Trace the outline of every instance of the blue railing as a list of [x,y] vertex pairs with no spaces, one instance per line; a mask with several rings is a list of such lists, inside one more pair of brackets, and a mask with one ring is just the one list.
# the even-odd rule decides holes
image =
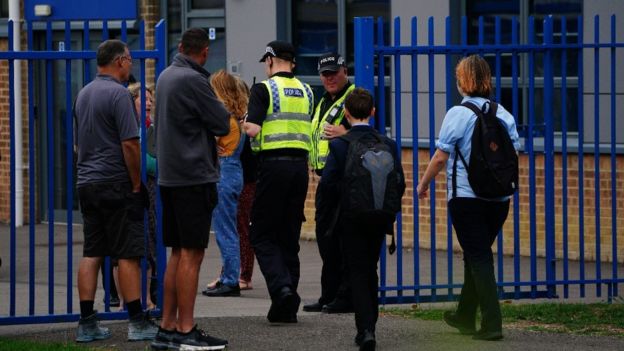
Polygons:
[[[558,298],[557,288],[562,285],[564,298],[571,297],[570,286],[578,290],[577,297],[587,297],[585,286],[592,283],[597,288],[592,297],[602,298],[602,285],[607,286],[607,300],[618,295],[618,283],[624,282],[618,269],[618,262],[624,259],[618,252],[618,230],[624,223],[617,215],[621,206],[622,183],[617,183],[618,164],[623,162],[624,136],[617,134],[616,112],[624,107],[617,105],[616,50],[624,49],[624,42],[616,40],[616,15],[610,17],[610,41],[601,40],[599,16],[593,18],[593,43],[584,42],[583,18],[544,18],[540,33],[536,33],[536,18],[529,17],[526,25],[527,39],[521,44],[519,19],[511,17],[511,37],[504,43],[500,17],[495,17],[493,43],[485,43],[486,31],[483,19],[479,17],[477,43],[468,43],[468,19],[460,18],[457,38],[453,37],[451,17],[446,18],[444,44],[437,43],[433,16],[427,20],[427,43],[418,43],[418,19],[411,18],[409,44],[402,44],[401,19],[395,18],[393,24],[393,44],[384,42],[382,19],[355,18],[355,83],[375,92],[377,107],[375,126],[394,135],[400,149],[412,149],[411,168],[413,179],[411,193],[415,195],[419,174],[419,163],[423,166],[429,161],[418,153],[419,148],[428,149],[430,157],[435,150],[436,126],[448,108],[461,102],[456,94],[454,65],[460,57],[475,53],[486,56],[492,68],[495,96],[515,117],[523,138],[522,163],[527,172],[522,179],[521,192],[513,195],[513,204],[505,231],[500,233],[496,246],[496,265],[500,296],[504,298]],[[388,272],[389,257],[383,252],[380,261],[380,294],[382,303],[400,303],[455,300],[462,280],[454,278],[454,266],[461,263],[451,248],[460,249],[454,242],[448,212],[445,241],[440,239],[436,219],[440,200],[432,181],[429,201],[420,203],[416,196],[407,205],[413,209],[398,216],[396,272]],[[593,141],[586,145],[585,112],[586,95],[593,97]],[[419,247],[419,238],[430,238],[427,250],[413,249],[411,261],[400,248],[411,234],[415,248]],[[386,105],[387,74],[393,82],[391,94],[393,102],[389,110]],[[405,232],[404,214],[413,218],[414,233]],[[593,72],[593,91],[584,85],[586,72]],[[568,89],[576,83],[577,101],[569,101]],[[610,71],[609,83],[600,82],[601,70]],[[609,124],[610,138],[601,137],[600,127]],[[570,77],[569,66],[578,61],[576,77]],[[583,167],[593,155],[593,175]],[[600,66],[600,60],[608,49],[609,65]],[[436,65],[444,64],[444,77],[436,76]],[[593,71],[583,61],[593,53]],[[578,31],[572,34],[567,31],[567,23],[575,24]],[[387,59],[392,61],[392,72],[386,72]],[[610,211],[610,224],[600,221]],[[569,120],[577,123],[576,130],[569,130]],[[608,93],[609,105],[599,99]],[[593,208],[587,208],[589,197],[593,197]],[[429,216],[429,227],[420,222]],[[509,71],[503,76],[504,59]],[[555,115],[561,116],[560,124],[555,124]],[[437,271],[442,267],[446,270],[446,277]],[[411,124],[411,130],[403,130],[406,124]],[[503,95],[503,89],[511,89],[509,94]],[[560,106],[555,108],[555,100],[561,100]],[[423,261],[424,253],[429,256],[428,262]],[[576,106],[576,116],[569,110]],[[429,131],[420,130],[426,123]],[[440,247],[447,252],[437,252]]]
[[[76,91],[72,91],[72,81],[77,80],[72,75],[72,64],[79,63],[83,78],[82,86],[92,80],[91,64],[96,57],[95,51],[89,49],[93,32],[88,21],[83,22],[81,29],[72,28],[73,22],[64,22],[62,45],[55,51],[53,44],[53,22],[39,23],[26,22],[27,51],[14,51],[13,32],[13,21],[8,22],[8,51],[0,51],[0,60],[8,60],[9,76],[10,174],[10,216],[9,257],[8,264],[10,272],[7,316],[0,312],[0,325],[34,323],[42,323],[78,320],[80,314],[74,313],[74,305],[78,303],[75,296],[73,247],[74,235],[72,225],[75,221],[73,214],[74,203],[73,130],[72,106]],[[22,101],[15,101],[14,73],[14,60],[27,61],[27,85],[28,109],[24,116],[28,116],[28,157],[29,199],[28,216],[29,220],[27,261],[28,267],[28,284],[27,293],[18,296],[16,292],[17,278],[16,273],[17,259],[27,253],[18,251],[17,244],[16,209],[16,176],[15,171],[16,157],[15,142],[15,106]],[[58,210],[55,197],[62,195],[55,191],[55,165],[65,162],[65,202],[67,230],[65,238],[67,253],[65,265],[66,273],[65,282],[66,306],[60,309],[55,302],[55,295],[59,289],[56,285],[54,268],[57,261],[55,255],[55,238],[58,234],[55,230],[55,214]],[[42,212],[47,212],[48,229],[47,242],[47,314],[37,307],[38,295],[36,279],[37,266],[36,243],[37,237],[35,229],[37,214],[36,180],[43,176],[47,187],[47,204],[42,204]],[[133,59],[139,60],[140,70],[139,80],[142,84],[142,125],[144,125],[146,113],[145,107],[146,60],[155,60],[156,77],[166,66],[166,32],[164,20],[155,26],[155,50],[145,50],[145,25],[143,21],[135,23],[139,31],[139,49],[132,52]],[[54,107],[55,96],[53,66],[55,61],[65,62],[65,90],[64,113],[61,117],[65,135],[57,134]],[[47,147],[38,146],[48,153],[43,156],[48,173],[37,174],[36,128],[47,135]],[[45,97],[45,106],[40,106],[39,111],[45,111],[47,129],[43,129],[41,120],[36,114],[34,101],[38,87],[35,82],[36,74],[39,78],[38,85],[45,81],[45,88],[38,91]],[[109,299],[110,274],[106,274],[105,313],[101,314],[103,319],[117,319],[126,317],[126,313],[110,312]],[[35,25],[45,33],[44,42],[45,50],[35,50]],[[72,49],[72,33],[79,33],[82,37],[85,50]],[[110,38],[109,23],[104,21],[98,33],[102,41]],[[127,41],[128,30],[126,21],[121,21],[119,40]],[[158,267],[165,267],[165,258],[163,252],[158,255]],[[18,314],[15,307],[28,305],[28,313]],[[55,150],[57,141],[63,144],[64,150]],[[145,151],[145,131],[142,127],[142,144]],[[143,279],[143,297],[147,293],[145,283]],[[108,258],[106,264],[108,273],[110,263]],[[163,270],[158,270],[161,282]],[[54,139],[60,136],[65,138],[61,141]],[[143,167],[143,179],[145,180],[145,167]],[[162,298],[162,286],[158,294]],[[141,159],[145,165],[145,154]],[[143,274],[145,274],[145,263],[143,263]]]

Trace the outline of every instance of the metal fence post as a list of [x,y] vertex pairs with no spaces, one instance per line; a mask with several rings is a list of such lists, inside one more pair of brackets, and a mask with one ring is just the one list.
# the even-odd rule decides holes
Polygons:
[[[544,178],[545,194],[545,233],[546,267],[547,293],[548,297],[555,297],[556,293],[556,286],[554,282],[556,278],[555,265],[555,237],[554,180],[554,127],[553,104],[549,103],[544,103],[544,109],[545,135],[544,134],[545,150],[544,166],[545,172]],[[544,44],[546,47],[544,55],[544,101],[552,101],[553,97],[553,65],[552,61],[553,27],[553,20],[551,15],[544,20]]]
[[354,42],[355,54],[355,82],[356,86],[364,88],[373,91],[374,87],[374,60],[373,39],[374,41],[373,30],[374,22],[373,17],[356,17],[355,20]]

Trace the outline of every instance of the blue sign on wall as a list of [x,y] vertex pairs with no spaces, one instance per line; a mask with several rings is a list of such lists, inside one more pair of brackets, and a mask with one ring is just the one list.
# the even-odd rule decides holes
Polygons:
[[25,20],[33,21],[82,20],[128,20],[137,18],[137,0],[24,0]]

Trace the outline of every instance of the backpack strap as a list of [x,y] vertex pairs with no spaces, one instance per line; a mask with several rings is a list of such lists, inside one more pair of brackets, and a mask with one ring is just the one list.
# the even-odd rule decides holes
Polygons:
[[[460,105],[469,109],[479,118],[484,118],[485,113],[488,109],[488,105],[495,112],[497,108],[497,103],[487,100],[480,109],[474,104],[468,101],[466,101]],[[465,159],[461,153],[459,148],[456,143],[455,148],[456,155],[453,164],[452,187],[452,198],[455,198],[457,195],[457,182],[456,178],[457,168],[457,158],[459,157],[463,164],[465,169],[468,170],[468,165]]]

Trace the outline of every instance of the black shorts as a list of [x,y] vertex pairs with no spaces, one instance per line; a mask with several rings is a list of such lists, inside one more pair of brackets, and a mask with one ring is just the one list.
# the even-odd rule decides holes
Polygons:
[[216,183],[206,183],[206,184],[178,187],[174,187],[160,186],[163,214],[163,242],[165,246],[176,248],[196,248],[205,249],[208,244],[210,230],[212,219],[212,213],[217,203],[217,196]]
[[104,183],[88,184],[78,188],[78,192],[84,227],[84,242],[83,257],[99,257],[108,256],[125,259],[145,256],[144,227],[143,219],[134,218],[130,213],[132,202],[128,199],[131,192],[131,184],[127,182],[119,182],[117,183]]

